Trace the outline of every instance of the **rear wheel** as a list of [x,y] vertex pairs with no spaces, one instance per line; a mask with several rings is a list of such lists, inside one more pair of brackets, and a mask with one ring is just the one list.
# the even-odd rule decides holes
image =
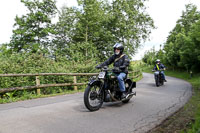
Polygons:
[[84,103],[87,109],[91,111],[94,111],[99,110],[99,107],[100,109],[103,103],[103,100],[104,94],[102,90],[100,85],[88,85],[86,89],[85,88],[84,97]]
[[159,79],[160,77],[159,81],[160,79],[160,85],[164,85],[164,80],[162,75],[160,75]]
[[123,103],[127,103],[131,100],[129,99],[125,99],[127,100],[122,100]]
[[[130,80],[126,80],[125,83],[125,87],[127,91],[127,93],[131,93],[132,92],[132,88],[130,88],[132,84],[132,81]],[[123,103],[127,103],[131,100],[129,99],[125,99],[127,100],[122,100]]]
[[164,80],[162,78],[161,83],[161,85],[164,85]]
[[156,77],[156,86],[159,87],[159,79],[160,78]]

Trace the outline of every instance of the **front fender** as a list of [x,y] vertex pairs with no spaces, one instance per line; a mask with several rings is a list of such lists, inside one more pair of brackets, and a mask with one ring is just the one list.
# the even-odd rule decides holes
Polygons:
[[99,80],[97,79],[93,79],[89,81],[88,85],[92,86],[95,85],[101,85],[103,83]]
[[154,72],[154,75],[159,75],[159,71],[155,71],[157,72]]

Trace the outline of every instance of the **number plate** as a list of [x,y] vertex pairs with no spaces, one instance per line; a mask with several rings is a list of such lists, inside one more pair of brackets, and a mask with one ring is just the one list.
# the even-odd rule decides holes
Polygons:
[[105,76],[105,72],[100,72],[98,76],[98,78],[104,78]]

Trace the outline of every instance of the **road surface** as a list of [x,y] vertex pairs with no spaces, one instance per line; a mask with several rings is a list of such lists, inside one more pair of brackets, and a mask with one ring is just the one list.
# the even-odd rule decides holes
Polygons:
[[164,86],[158,87],[155,86],[153,75],[151,74],[143,73],[144,78],[137,83],[137,89],[136,87],[137,96],[132,98],[128,104],[124,104],[120,102],[112,103],[105,103],[102,108],[98,111],[94,112],[89,112],[85,107],[83,101],[83,93],[72,94],[60,96],[23,101],[13,103],[5,104],[0,104],[0,133],[144,133],[151,129],[160,123],[170,115],[176,111],[186,103],[192,94],[191,87],[189,83],[179,79],[170,77],[167,77],[168,82]]

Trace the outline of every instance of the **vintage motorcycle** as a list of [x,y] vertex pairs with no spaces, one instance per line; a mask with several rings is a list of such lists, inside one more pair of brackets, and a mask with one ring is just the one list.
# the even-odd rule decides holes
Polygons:
[[102,69],[101,67],[101,71],[98,76],[94,76],[90,78],[87,88],[85,89],[84,96],[84,103],[87,109],[91,111],[95,111],[100,109],[104,101],[105,102],[110,102],[121,101],[124,103],[128,103],[129,101],[133,96],[134,95],[136,95],[136,92],[132,90],[136,87],[136,82],[132,82],[131,79],[127,78],[127,77],[124,79],[125,83],[126,91],[127,95],[126,98],[121,98],[122,93],[121,92],[118,85],[118,81],[116,76],[112,69],[110,69],[106,66],[105,65]]
[[154,75],[156,86],[158,87],[162,85],[164,85],[164,80],[162,75],[161,72],[165,70],[163,69],[159,69],[161,70],[152,70],[153,73],[154,71]]

